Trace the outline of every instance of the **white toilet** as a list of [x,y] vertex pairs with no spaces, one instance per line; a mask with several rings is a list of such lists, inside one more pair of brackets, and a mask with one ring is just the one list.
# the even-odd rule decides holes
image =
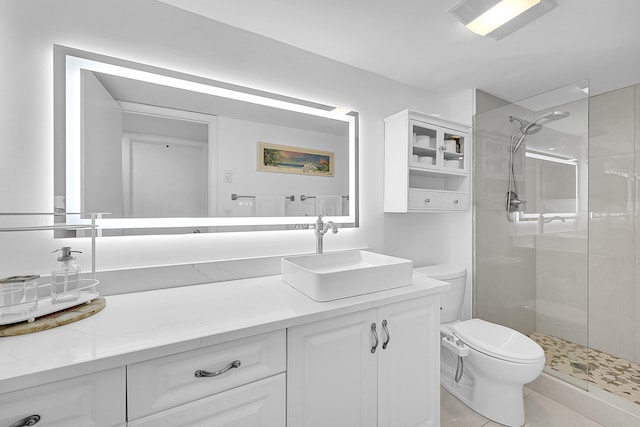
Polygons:
[[451,289],[441,294],[441,385],[465,404],[480,414],[494,421],[509,426],[521,426],[525,424],[523,390],[523,385],[534,380],[541,373],[545,363],[544,351],[539,345],[526,336],[512,329],[479,319],[460,321],[466,283],[466,269],[446,264],[413,269],[415,273],[450,283]]

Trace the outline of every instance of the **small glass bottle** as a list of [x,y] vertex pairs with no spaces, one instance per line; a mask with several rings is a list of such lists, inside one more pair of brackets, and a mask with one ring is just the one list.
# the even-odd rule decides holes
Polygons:
[[59,261],[59,268],[53,271],[51,275],[51,282],[52,302],[56,303],[71,302],[77,300],[80,296],[80,275],[81,269],[75,262],[76,258],[70,254],[74,253],[82,253],[79,251],[71,251],[71,247],[63,247],[53,252],[53,253],[61,251],[62,255],[56,259]]

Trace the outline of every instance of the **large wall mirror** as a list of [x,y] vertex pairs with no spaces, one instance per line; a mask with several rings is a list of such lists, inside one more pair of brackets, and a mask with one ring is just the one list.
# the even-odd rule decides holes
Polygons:
[[[355,112],[169,70],[61,46],[54,46],[55,90],[55,184],[56,208],[72,212],[92,212],[107,213],[97,221],[103,235],[121,235],[308,228],[317,215],[322,214],[343,227],[353,227],[358,225],[357,163],[358,117]],[[81,215],[69,219],[76,222],[86,221]]]

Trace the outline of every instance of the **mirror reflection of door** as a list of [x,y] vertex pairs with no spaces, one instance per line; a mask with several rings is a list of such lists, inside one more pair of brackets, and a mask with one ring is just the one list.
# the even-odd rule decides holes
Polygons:
[[210,204],[215,198],[215,181],[215,174],[209,170],[210,156],[215,156],[217,142],[211,138],[215,133],[216,117],[176,110],[115,100],[93,73],[83,71],[82,104],[83,211],[109,213],[109,218],[207,217],[216,207]]
[[191,140],[181,140],[151,135],[125,134],[123,140],[123,158],[126,172],[123,181],[124,205],[124,216],[140,218],[171,217],[208,217],[207,200],[207,147],[206,142]]

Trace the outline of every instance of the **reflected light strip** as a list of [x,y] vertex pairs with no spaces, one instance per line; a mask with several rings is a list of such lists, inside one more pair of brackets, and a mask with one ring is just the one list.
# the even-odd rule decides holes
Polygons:
[[527,150],[525,154],[527,157],[559,163],[576,166],[577,162],[577,159],[563,158],[541,154],[540,154]]
[[[66,177],[67,212],[84,212],[82,204],[82,153],[81,70],[95,71],[176,88],[237,100],[341,121],[349,123],[349,216],[327,216],[325,220],[331,220],[338,224],[355,222],[355,172],[356,168],[355,137],[355,117],[345,114],[344,109],[337,108],[329,111],[266,97],[231,90],[181,79],[67,55],[66,62]],[[166,218],[144,218],[100,219],[95,222],[102,229],[127,228],[159,228],[189,226],[277,225],[298,224],[314,224],[315,218],[307,216],[303,217],[259,217],[261,222],[257,225],[254,217]],[[69,223],[85,224],[91,222],[76,215],[66,217]]]
[[514,18],[523,13],[540,2],[540,0],[503,0],[466,25],[467,28],[477,34],[485,36]]

